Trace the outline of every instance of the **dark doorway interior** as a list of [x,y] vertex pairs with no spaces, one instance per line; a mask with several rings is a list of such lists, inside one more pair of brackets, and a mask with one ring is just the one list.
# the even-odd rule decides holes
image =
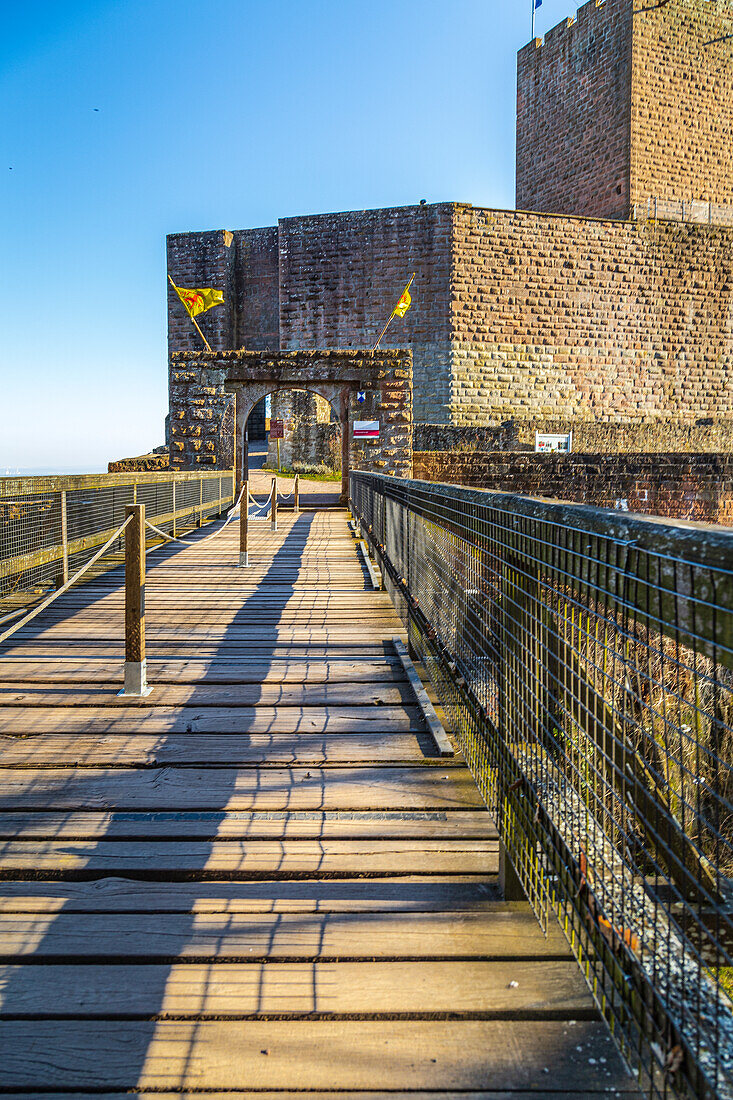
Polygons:
[[266,439],[265,402],[264,397],[252,410],[248,418],[247,425],[248,437],[250,442],[257,441],[262,441]]

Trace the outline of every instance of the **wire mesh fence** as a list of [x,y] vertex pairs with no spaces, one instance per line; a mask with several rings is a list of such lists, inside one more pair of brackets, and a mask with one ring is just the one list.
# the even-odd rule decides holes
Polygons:
[[499,826],[502,841],[541,924],[557,916],[619,1046],[648,1096],[733,1097],[733,933],[733,536],[720,530],[621,515],[600,510],[360,473],[351,474],[351,506],[381,560],[387,586],[407,627],[411,646],[423,660],[475,778]]
[[[208,471],[200,473],[139,473],[60,477],[0,478],[0,613],[10,610],[27,596],[39,596],[52,587],[62,584],[88,561],[124,520],[126,506],[135,503],[144,504],[148,518],[169,535],[192,529],[220,513],[234,501],[234,479],[232,471]],[[109,559],[119,558],[123,546],[120,540],[110,547]],[[149,532],[148,546],[161,539]]]

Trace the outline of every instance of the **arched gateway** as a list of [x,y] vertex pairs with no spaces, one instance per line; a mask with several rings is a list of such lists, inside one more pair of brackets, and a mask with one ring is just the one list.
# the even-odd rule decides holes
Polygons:
[[[347,500],[349,469],[373,471],[409,478],[412,472],[412,353],[408,350],[379,350],[335,350],[179,352],[171,356],[171,462],[176,469],[195,469],[202,465],[225,467],[235,463],[239,478],[243,467],[244,428],[251,410],[266,394],[291,389],[305,389],[320,395],[339,411],[342,431],[342,501]],[[355,422],[375,422],[378,435],[354,438]]]

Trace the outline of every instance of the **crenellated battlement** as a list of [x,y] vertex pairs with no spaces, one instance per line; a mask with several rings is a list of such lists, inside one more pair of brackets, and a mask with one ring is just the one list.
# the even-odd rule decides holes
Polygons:
[[605,218],[629,218],[633,209],[651,198],[667,203],[702,201],[713,206],[733,206],[733,68],[730,64],[733,5],[726,0],[590,0],[569,17],[519,51],[517,114],[517,204],[518,208]]

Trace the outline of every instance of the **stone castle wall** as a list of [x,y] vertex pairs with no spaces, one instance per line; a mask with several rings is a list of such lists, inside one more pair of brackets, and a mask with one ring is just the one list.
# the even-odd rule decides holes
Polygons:
[[730,62],[731,0],[592,0],[541,38],[529,43],[518,54],[517,129],[517,206],[521,209],[605,218],[627,218],[636,206],[643,217],[649,197],[672,201],[700,199],[719,205],[733,206],[733,69]]
[[[281,350],[370,348],[413,271],[412,308],[390,326],[381,347],[412,350],[415,421],[467,428],[498,428],[509,419],[544,430],[549,422],[564,422],[577,433],[592,424],[639,426],[638,447],[657,451],[660,433],[687,440],[685,449],[700,449],[699,421],[722,424],[733,415],[733,223],[733,179],[733,66],[727,64],[733,0],[593,0],[540,39],[521,50],[518,57],[517,203],[549,213],[492,210],[447,203],[282,219],[274,228],[173,235],[168,240],[168,271],[178,285],[219,287],[227,304],[202,315],[199,322],[213,349]],[[195,391],[187,431],[194,433],[206,417],[234,416],[214,380]],[[169,351],[199,350],[201,341],[169,286]],[[171,407],[180,421],[181,366],[171,358]],[[309,398],[311,419],[318,419],[315,399]],[[636,207],[637,220],[623,220]]]
[[732,0],[672,0],[664,5],[655,0],[633,0],[633,63],[631,117],[632,148],[631,153],[631,202],[645,208],[647,196],[681,200],[698,199],[733,208],[733,67],[731,60],[733,21]]
[[[232,350],[220,351],[180,351],[171,354],[171,379],[170,462],[173,469],[189,470],[204,466],[227,469],[235,465],[235,440],[236,386],[245,400],[247,412],[267,393],[302,391],[307,387],[310,394],[317,394],[334,409],[339,408],[342,392],[346,395],[345,411],[350,425],[359,418],[379,420],[381,427],[379,439],[349,440],[350,468],[410,477],[412,466],[412,367],[410,351],[382,349],[353,356],[345,351],[299,351],[279,352]],[[362,378],[370,391],[365,406],[357,403],[357,390]]]
[[599,6],[592,0],[579,9],[576,20],[567,19],[548,32],[544,38],[531,41],[518,53],[517,110],[516,202],[519,209],[608,218],[626,218],[630,205],[630,95],[632,56],[632,0],[608,0]]
[[723,418],[733,414],[733,229],[674,222],[648,223],[588,220],[559,216],[485,210],[465,206],[456,208],[452,289],[451,423],[472,425],[498,423],[508,418],[558,418],[632,423],[667,418],[690,424],[701,418]]
[[449,291],[453,218],[452,203],[332,214],[282,220],[279,224],[280,278],[280,337],[283,350],[303,348],[349,348],[372,347],[413,272],[416,276],[410,291],[413,305],[404,318],[394,318],[380,346],[387,348],[409,347],[412,351],[415,380],[415,417],[419,420],[447,420],[450,383]]
[[501,451],[534,452],[535,433],[564,434],[573,431],[573,453],[613,455],[645,453],[662,454],[671,452],[684,454],[733,452],[733,419],[703,420],[693,423],[684,423],[674,419],[661,418],[629,424],[603,421],[584,421],[569,418],[559,419],[547,417],[528,420],[509,419],[497,426],[464,427],[424,423],[415,425],[414,451]]
[[[282,349],[370,346],[413,269],[412,308],[391,326],[383,347],[405,345],[413,350],[416,421],[471,426],[499,425],[506,420],[636,424],[662,421],[689,426],[702,419],[720,421],[733,413],[733,228],[673,222],[620,222],[482,209],[466,205],[442,205],[292,219],[280,225],[278,277],[273,269],[273,232],[193,234],[169,242],[172,276],[187,285],[229,286],[233,303],[201,315],[201,325],[214,350],[224,350],[243,338],[250,345],[273,344],[276,309]],[[172,290],[169,296],[171,348],[190,351],[196,336]],[[171,404],[180,372],[172,363]]]
[[611,508],[623,507],[633,512],[733,526],[733,455],[697,454],[650,454],[616,455],[576,454],[571,455],[470,452],[418,452],[413,452],[413,477],[424,480],[457,484],[501,492],[565,500]]

